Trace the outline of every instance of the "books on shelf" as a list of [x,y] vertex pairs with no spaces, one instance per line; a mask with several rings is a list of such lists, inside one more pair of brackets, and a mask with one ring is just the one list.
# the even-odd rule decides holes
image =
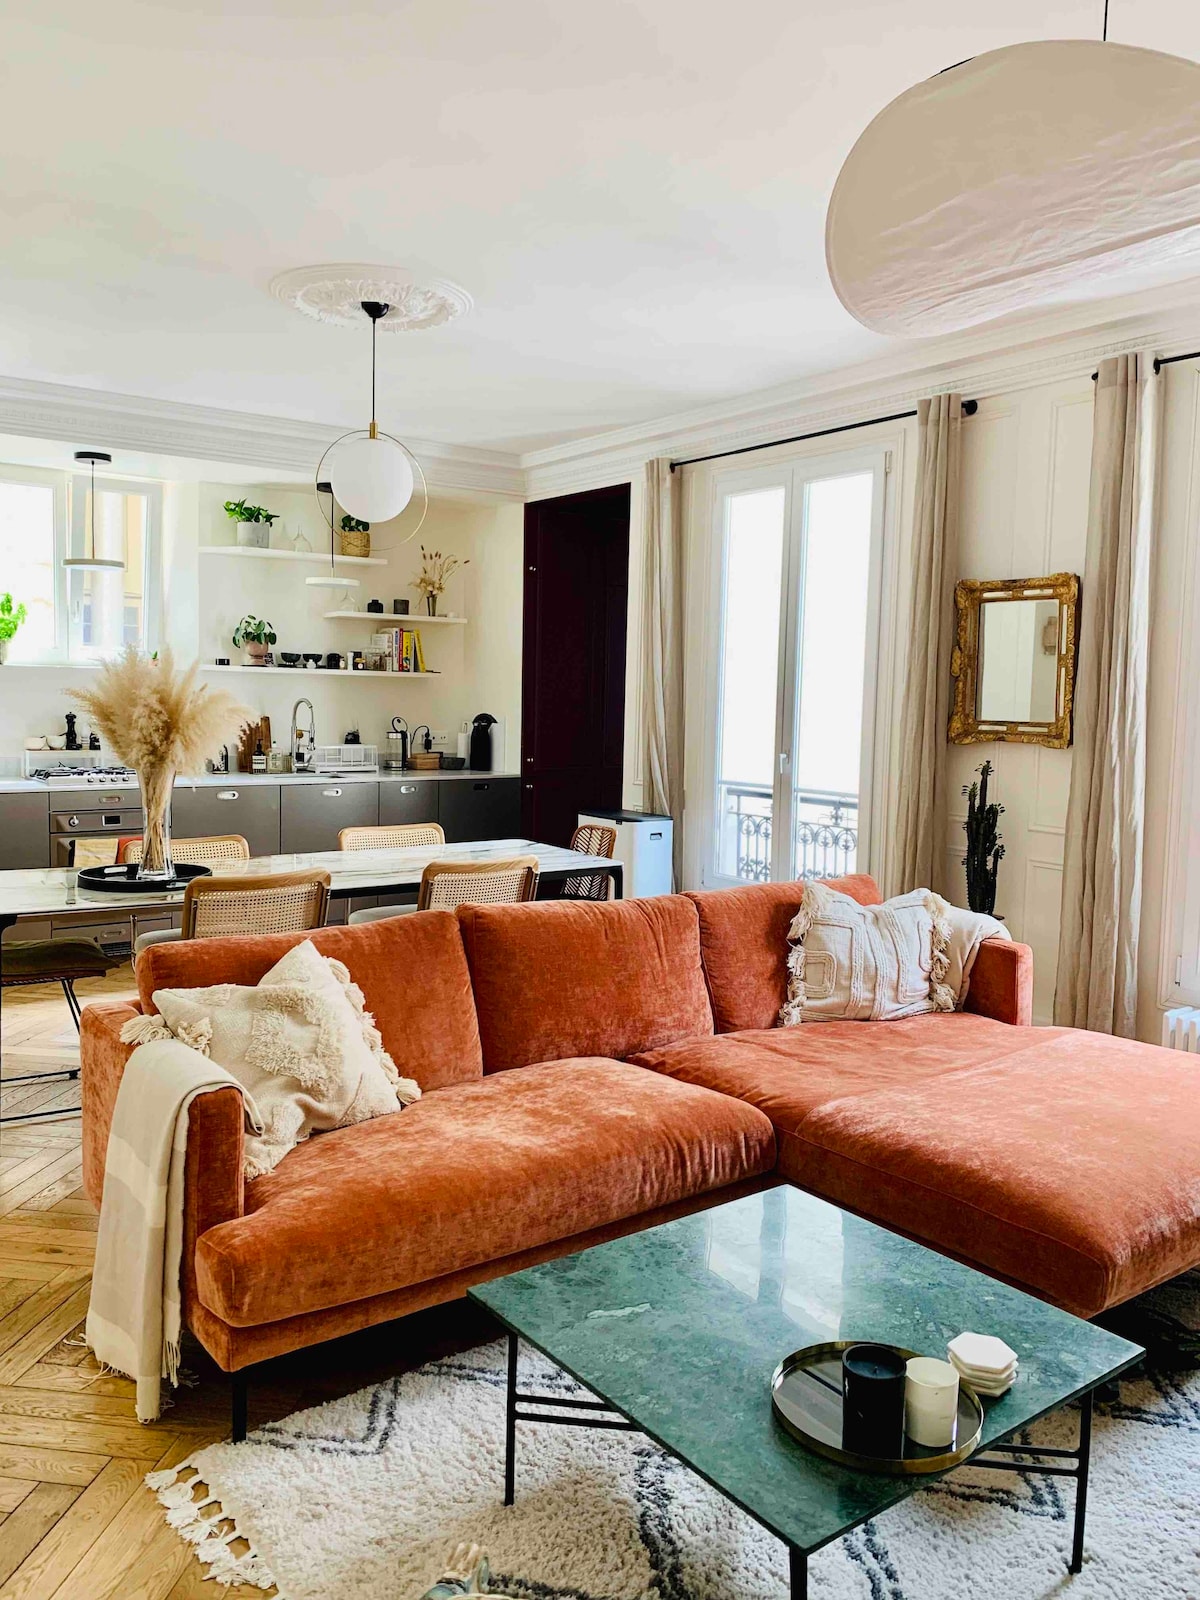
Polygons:
[[386,659],[387,665],[386,670],[403,673],[417,672],[424,674],[427,670],[419,631],[409,628],[394,627],[376,631],[371,637],[371,650]]

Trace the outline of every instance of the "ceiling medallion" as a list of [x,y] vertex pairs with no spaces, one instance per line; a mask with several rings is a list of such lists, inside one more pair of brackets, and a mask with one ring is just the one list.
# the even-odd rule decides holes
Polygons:
[[405,268],[356,263],[337,263],[302,267],[277,274],[269,284],[270,293],[282,303],[317,320],[334,325],[358,325],[364,322],[363,302],[383,303],[389,309],[376,325],[381,332],[403,332],[443,326],[472,310],[473,300],[464,289],[446,280],[432,279],[419,284]]

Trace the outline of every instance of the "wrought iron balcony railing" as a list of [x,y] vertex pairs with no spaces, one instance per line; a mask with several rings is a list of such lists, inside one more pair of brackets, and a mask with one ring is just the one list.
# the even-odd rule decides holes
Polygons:
[[[858,842],[858,796],[819,790],[797,790],[795,796],[795,854],[799,879],[834,877],[855,870]],[[766,786],[742,783],[722,783],[719,795],[719,821],[723,869],[748,882],[767,881],[770,877],[772,826],[772,793]]]

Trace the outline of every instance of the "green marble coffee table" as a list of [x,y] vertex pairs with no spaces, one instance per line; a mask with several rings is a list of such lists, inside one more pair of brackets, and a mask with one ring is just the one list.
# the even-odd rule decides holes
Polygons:
[[[931,1481],[854,1472],[810,1454],[773,1420],[770,1378],[781,1357],[805,1345],[841,1339],[878,1340],[942,1356],[948,1339],[966,1329],[1002,1336],[1020,1355],[1019,1379],[1006,1396],[985,1403],[982,1444],[970,1464],[1077,1478],[1072,1572],[1082,1564],[1093,1390],[1142,1358],[1139,1347],[787,1185],[480,1285],[469,1292],[509,1329],[505,1504],[513,1503],[518,1421],[638,1430],[649,1436],[762,1524],[790,1548],[792,1600],[807,1594],[807,1556]],[[600,1398],[571,1401],[521,1393],[517,1381],[518,1342],[523,1337]],[[1075,1399],[1081,1403],[1081,1440],[1076,1450],[1037,1449],[1003,1442],[1036,1419]]]

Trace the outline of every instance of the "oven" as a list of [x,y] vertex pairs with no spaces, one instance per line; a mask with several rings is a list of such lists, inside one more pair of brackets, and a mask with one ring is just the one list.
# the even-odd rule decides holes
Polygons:
[[143,817],[140,805],[130,803],[132,797],[127,789],[124,793],[100,791],[83,795],[72,795],[72,807],[50,811],[50,863],[52,867],[79,867],[108,864],[115,860],[118,842],[122,837],[142,835]]

